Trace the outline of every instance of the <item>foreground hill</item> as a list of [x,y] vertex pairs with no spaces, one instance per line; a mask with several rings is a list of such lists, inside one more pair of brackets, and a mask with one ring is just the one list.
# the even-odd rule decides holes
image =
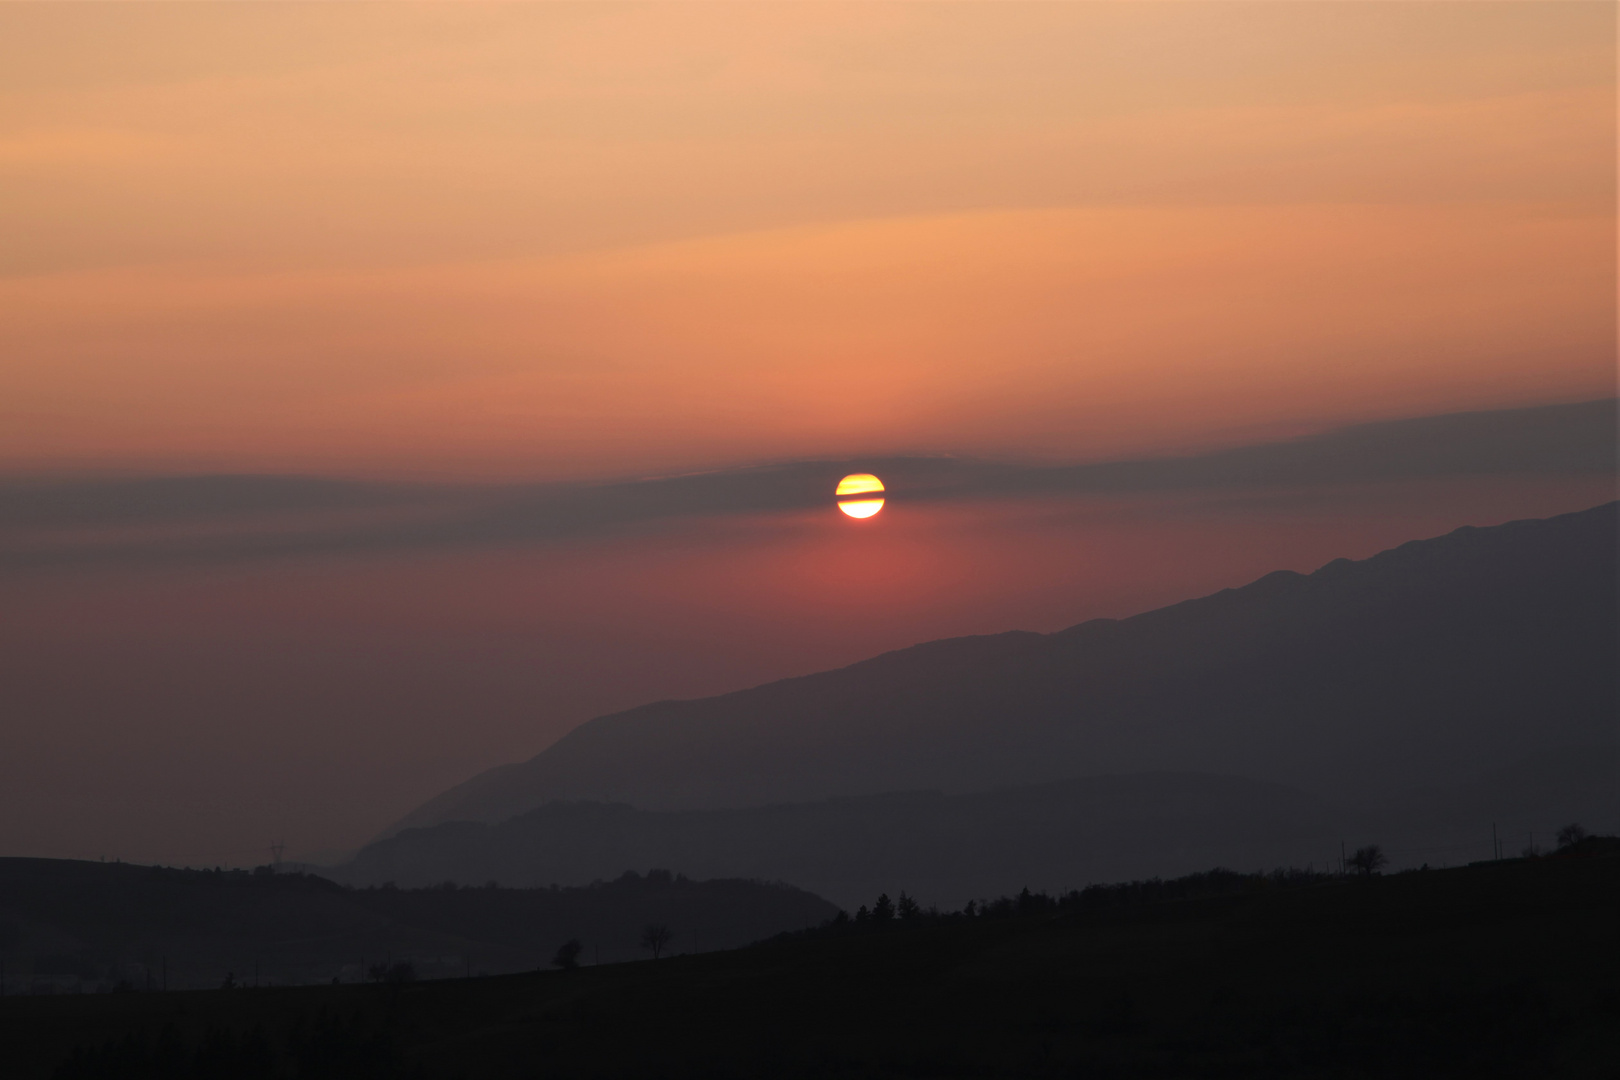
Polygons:
[[661,702],[588,722],[527,763],[494,769],[423,805],[396,829],[456,821],[499,822],[558,799],[618,802],[649,810],[720,809],[929,789],[965,792],[1106,773],[1193,772],[1227,774],[1301,787],[1326,797],[1368,807],[1478,780],[1533,754],[1613,746],[1620,694],[1617,678],[1617,503],[1579,513],[1457,532],[1408,544],[1359,562],[1337,560],[1309,575],[1277,571],[1247,586],[1122,620],[1094,620],[1051,635],[1020,632],[931,642],[840,669],[704,700]]
[[745,881],[693,881],[662,872],[579,888],[522,890],[505,888],[349,889],[313,875],[207,871],[57,860],[0,858],[0,988],[11,993],[91,990],[116,986],[217,987],[229,974],[238,981],[278,984],[361,980],[373,964],[410,963],[422,976],[527,970],[547,964],[560,943],[578,937],[589,960],[622,961],[640,956],[639,936],[650,921],[667,925],[673,933],[670,949],[681,952],[732,947],[823,921],[836,911],[832,904],[796,888]]
[[397,987],[355,986],[177,994],[118,994],[0,1000],[0,1047],[10,1076],[89,1080],[219,1076],[484,1078],[801,1077],[1609,1077],[1620,1054],[1620,1005],[1612,976],[1620,962],[1620,858],[1602,857],[1605,841],[1587,841],[1583,855],[1355,880],[1210,874],[1160,887],[1099,888],[1054,904],[1030,897],[971,917],[836,926],[750,949],[621,965]]

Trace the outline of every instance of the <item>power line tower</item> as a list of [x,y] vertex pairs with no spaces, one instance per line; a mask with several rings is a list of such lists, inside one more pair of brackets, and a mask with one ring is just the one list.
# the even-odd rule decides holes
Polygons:
[[285,846],[284,842],[277,842],[270,845],[270,850],[272,854],[272,872],[279,872],[282,864],[282,856]]

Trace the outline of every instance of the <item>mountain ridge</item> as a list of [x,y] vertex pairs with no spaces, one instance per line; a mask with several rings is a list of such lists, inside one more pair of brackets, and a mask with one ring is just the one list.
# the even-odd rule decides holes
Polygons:
[[1340,834],[1365,835],[1355,817],[1304,792],[1271,783],[1199,774],[1140,774],[1091,777],[965,794],[913,791],[747,808],[656,812],[619,803],[555,801],[494,825],[456,821],[405,831],[365,847],[352,862],[325,872],[346,884],[422,886],[448,880],[466,883],[490,880],[522,887],[580,883],[656,866],[678,866],[690,873],[792,883],[851,909],[884,891],[947,907],[1025,887],[1060,891],[1096,882],[1148,877],[1210,866],[1325,865]]
[[[1603,743],[1613,739],[1617,508],[1618,502],[1571,514],[1457,530],[1354,561],[1338,558],[1307,574],[1279,570],[1241,586],[1125,618],[1089,620],[1048,635],[1021,631],[928,641],[849,665],[702,699],[656,702],[586,722],[530,761],[497,767],[429,801],[386,832],[448,820],[500,821],[555,799],[592,799],[665,810],[735,807],[932,787],[959,792],[1101,772],[1197,769],[1345,790],[1390,791],[1465,781],[1540,745]],[[1389,739],[1357,737],[1358,716]],[[1532,733],[1523,718],[1534,711],[1548,717]]]
[[407,830],[368,846],[328,876],[352,885],[500,882],[523,887],[585,883],[633,870],[676,865],[698,876],[790,882],[851,909],[883,892],[906,891],[922,903],[949,907],[1026,888],[1060,892],[1098,882],[1175,876],[1199,868],[1337,867],[1343,846],[1379,842],[1395,867],[1456,864],[1490,856],[1493,829],[1517,852],[1574,820],[1605,831],[1620,826],[1614,779],[1620,776],[1620,746],[1587,746],[1536,755],[1469,785],[1425,792],[1379,809],[1335,804],[1309,792],[1272,782],[1196,773],[1114,774],[961,794],[915,791],[721,810],[645,811],[622,803],[555,801],[493,825],[463,821]]

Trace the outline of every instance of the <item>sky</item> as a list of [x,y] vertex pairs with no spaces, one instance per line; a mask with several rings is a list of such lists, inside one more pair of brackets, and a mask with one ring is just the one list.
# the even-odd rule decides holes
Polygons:
[[[0,853],[253,864],[275,840],[304,855],[350,849],[428,797],[486,767],[528,757],[589,716],[661,697],[720,692],[948,634],[1059,629],[1468,525],[1581,509],[1614,496],[1612,412],[1514,413],[1616,395],[1616,14],[1611,4],[1132,4],[4,6],[0,8],[0,672],[10,692],[0,782]],[[868,523],[840,519],[830,493],[843,471],[883,474],[890,504]],[[1499,420],[1381,426],[1467,412]]]

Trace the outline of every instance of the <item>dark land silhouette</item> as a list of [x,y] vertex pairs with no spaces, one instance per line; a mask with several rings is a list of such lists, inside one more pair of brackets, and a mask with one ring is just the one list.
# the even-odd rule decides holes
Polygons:
[[714,874],[783,877],[843,902],[870,890],[880,867],[903,868],[924,899],[947,903],[1064,873],[1099,880],[1227,863],[1245,867],[1324,861],[1377,832],[1397,865],[1464,861],[1492,854],[1492,823],[1516,850],[1573,817],[1615,829],[1620,636],[1616,606],[1620,503],[1576,514],[1457,531],[1354,562],[1339,559],[1310,574],[1275,572],[1249,585],[1123,620],[1094,620],[1055,634],[1015,633],[932,642],[844,668],[710,699],[658,703],[588,722],[529,762],[494,769],[429,802],[334,875],[356,881],[586,881],[616,866],[680,865]]
[[649,874],[621,873],[615,880],[577,888],[436,887],[351,889],[305,873],[195,870],[61,860],[0,858],[0,961],[7,994],[95,991],[116,987],[185,989],[221,986],[228,973],[237,984],[278,985],[371,979],[373,966],[409,965],[415,978],[530,970],[548,965],[561,945],[574,938],[581,942],[581,963],[638,959],[641,936],[649,922],[666,925],[671,935],[661,948],[676,953],[732,947],[824,921],[837,910],[825,900],[791,886],[737,880],[695,881],[664,871]]
[[1016,888],[1060,889],[1081,883],[1181,874],[1203,867],[1338,866],[1343,842],[1353,847],[1374,836],[1402,863],[1457,864],[1492,854],[1492,827],[1513,854],[1532,843],[1548,845],[1559,822],[1605,820],[1616,815],[1620,751],[1601,746],[1540,755],[1466,786],[1387,803],[1377,811],[1347,807],[1280,784],[1204,774],[1145,774],[1095,777],[961,795],[917,792],[729,810],[659,812],[597,802],[556,802],[495,825],[461,822],[409,830],[370,845],[348,864],[329,872],[339,880],[359,884],[497,880],[515,885],[594,880],[630,867],[681,866],[697,877],[742,877],[790,881],[849,908],[897,880],[926,902],[950,906]]
[[1608,1077],[1620,1052],[1620,1005],[1612,977],[1620,958],[1620,839],[1586,837],[1552,855],[1390,875],[1210,872],[1176,880],[1101,886],[1057,896],[1027,892],[949,915],[920,909],[903,893],[817,927],[741,950],[494,977],[279,989],[11,997],[0,1001],[0,1048],[11,1076],[68,1079],[165,1077],[915,1077],[919,1076],[1288,1077]]
[[[1287,573],[1130,619],[1093,621],[1054,635],[1012,634],[929,643],[844,669],[702,701],[661,703],[589,723],[528,764],[495,771],[441,798],[336,872],[366,888],[300,873],[198,871],[48,860],[0,859],[0,943],[9,995],[0,1002],[0,1056],[19,1077],[1034,1076],[1609,1076],[1619,1051],[1620,841],[1572,825],[1612,832],[1616,769],[1616,503],[1586,512],[1454,533],[1306,575]],[[1421,856],[1467,837],[1473,864],[1448,870]],[[1534,845],[1531,829],[1556,854],[1501,858]],[[1232,867],[1167,881],[1156,877],[1219,863]],[[943,913],[962,897],[1017,894]]]

